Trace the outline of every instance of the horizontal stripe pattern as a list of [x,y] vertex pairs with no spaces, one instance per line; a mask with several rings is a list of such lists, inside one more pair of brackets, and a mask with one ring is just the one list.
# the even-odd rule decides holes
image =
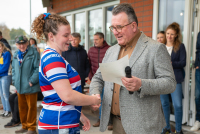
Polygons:
[[46,47],[41,57],[41,59],[39,69],[39,79],[41,90],[43,94],[44,98],[42,104],[43,108],[40,113],[39,121],[38,125],[38,129],[56,129],[69,128],[78,127],[79,125],[79,121],[81,108],[79,105],[79,107],[72,105],[66,103],[62,101],[56,92],[56,90],[52,87],[51,83],[58,80],[63,79],[68,79],[71,86],[73,90],[75,90],[79,92],[81,92],[81,81],[80,77],[75,69],[71,67],[71,65],[59,54],[53,49]]

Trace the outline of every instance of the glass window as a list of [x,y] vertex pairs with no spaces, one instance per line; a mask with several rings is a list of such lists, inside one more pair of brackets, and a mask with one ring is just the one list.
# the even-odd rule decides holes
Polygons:
[[71,27],[72,23],[72,17],[73,16],[70,15],[66,16],[66,18],[70,24]]
[[106,41],[109,45],[113,45],[117,44],[117,41],[113,33],[112,34],[112,30],[111,32],[109,28],[111,25],[112,11],[112,9],[116,6],[109,6],[111,7],[107,7],[106,10],[106,36],[105,37]]
[[89,42],[88,40],[89,46],[88,44],[89,48],[93,46],[94,42],[93,44],[93,35],[97,32],[102,32],[102,9],[95,9],[97,10],[93,10],[89,11],[89,31],[88,29],[89,33]]
[[[157,32],[161,31],[165,31],[168,25],[174,22],[177,22],[180,26],[182,34],[183,35],[184,20],[185,4],[185,0],[159,0],[159,24],[158,29],[159,31]],[[173,114],[174,114],[174,109],[172,103],[170,103],[170,113]],[[171,96],[170,97],[171,99]]]
[[161,31],[165,31],[165,30],[169,24],[174,23],[172,22],[177,22],[180,26],[180,27],[183,34],[184,20],[185,4],[185,0],[159,0],[159,25],[158,29],[159,31],[157,32]]
[[85,13],[77,13],[79,14],[75,14],[75,32],[80,33],[81,37],[81,40],[80,45],[86,46],[85,45]]

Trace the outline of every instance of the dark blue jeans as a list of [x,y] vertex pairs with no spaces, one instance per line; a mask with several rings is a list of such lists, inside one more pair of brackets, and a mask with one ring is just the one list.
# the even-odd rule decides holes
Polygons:
[[196,120],[199,121],[200,121],[200,69],[196,69],[195,76],[195,96],[196,110],[197,114],[196,112]]
[[101,114],[102,104],[104,91],[104,87],[101,94],[101,106],[99,108],[99,119],[101,119]]
[[[182,117],[183,113],[182,104],[182,96],[183,98],[182,89],[182,84],[178,83],[176,86],[176,90],[172,93],[170,94],[172,99],[173,107],[174,105],[175,117],[176,126],[175,128],[177,132],[180,132],[182,128]],[[162,106],[164,113],[165,119],[167,126],[164,128],[170,129],[170,107],[169,94],[164,94],[166,95],[160,95],[160,99],[161,99]]]
[[74,127],[76,128],[61,129],[57,129],[47,130],[38,130],[39,134],[80,134],[80,128],[78,127]]

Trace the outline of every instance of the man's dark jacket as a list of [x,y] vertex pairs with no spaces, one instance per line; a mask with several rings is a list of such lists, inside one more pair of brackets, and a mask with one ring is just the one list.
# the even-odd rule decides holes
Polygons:
[[90,70],[90,66],[88,58],[87,53],[83,46],[79,45],[77,48],[72,46],[70,43],[69,50],[62,53],[62,55],[71,66],[77,71],[81,78],[81,86],[84,86],[85,84],[85,78],[88,77],[89,72]]
[[102,61],[107,50],[110,46],[108,45],[106,41],[105,42],[104,40],[103,45],[104,46],[98,47],[95,46],[90,48],[88,52],[88,56],[90,63],[91,67],[90,71],[89,76],[88,76],[90,80],[91,80],[94,75],[99,67],[99,63],[102,63]]
[[196,50],[196,56],[195,63],[195,67],[198,67],[196,66],[200,67],[200,32],[199,32],[197,37]]
[[2,38],[0,41],[4,43],[5,46],[11,50],[11,48],[9,44],[6,39]]

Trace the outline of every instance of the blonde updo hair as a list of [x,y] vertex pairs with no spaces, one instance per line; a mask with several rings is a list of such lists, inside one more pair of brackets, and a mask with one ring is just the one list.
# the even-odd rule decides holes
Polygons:
[[0,41],[0,46],[4,47],[3,48],[3,50],[4,51],[0,52],[0,58],[2,55],[2,53],[7,51],[10,52],[11,56],[12,59],[12,53],[9,48],[6,47],[4,43]]
[[53,14],[55,13],[51,14],[44,20],[44,14],[40,14],[37,18],[36,17],[32,24],[31,28],[31,32],[36,34],[37,39],[42,40],[44,36],[46,40],[47,42],[48,40],[48,33],[53,33],[53,35],[56,35],[58,31],[58,26],[63,25],[69,25],[69,22],[66,20],[67,19],[57,14]]
[[176,52],[179,50],[182,38],[180,26],[178,23],[174,22],[173,23],[169,25],[166,29],[165,34],[167,30],[170,29],[171,29],[175,31],[177,36],[176,37],[173,44],[173,51]]

